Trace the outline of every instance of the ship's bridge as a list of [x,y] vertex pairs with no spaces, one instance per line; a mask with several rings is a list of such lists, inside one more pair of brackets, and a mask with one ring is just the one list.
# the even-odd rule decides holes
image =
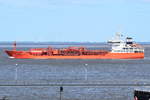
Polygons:
[[119,34],[121,33],[116,33],[116,35],[113,39],[108,41],[108,44],[109,42],[112,46],[111,51],[113,53],[137,53],[141,52],[139,53],[144,52],[144,48],[138,44],[134,43],[132,38],[131,37],[127,37],[125,41],[122,39],[121,39],[123,35]]

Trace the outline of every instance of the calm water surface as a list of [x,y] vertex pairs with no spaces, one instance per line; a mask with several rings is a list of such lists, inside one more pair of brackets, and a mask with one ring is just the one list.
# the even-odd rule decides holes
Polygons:
[[[0,57],[1,55],[0,64],[0,98],[6,96],[10,100],[60,100],[60,86],[63,86],[63,91],[61,95],[62,100],[133,100],[133,92],[135,88],[143,87],[145,88],[149,87],[150,81],[150,45],[144,45],[145,49],[145,59],[139,60],[43,60],[21,59],[9,59],[7,55],[2,51],[5,49],[11,49],[9,45],[2,45],[0,48]],[[32,47],[47,47],[47,45],[20,45],[18,49],[24,49],[24,50],[28,49]],[[87,48],[93,49],[100,48],[105,49],[109,49],[109,47],[104,45],[100,45],[94,44],[96,45],[86,45]],[[56,48],[60,48],[66,45],[52,45]],[[75,46],[80,46],[79,44]]]

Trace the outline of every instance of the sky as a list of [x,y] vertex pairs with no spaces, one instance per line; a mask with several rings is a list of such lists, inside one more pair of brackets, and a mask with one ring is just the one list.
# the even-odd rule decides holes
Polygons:
[[133,37],[135,41],[142,42],[150,42],[150,0],[0,0],[0,41],[23,41],[46,42],[105,42],[113,37],[116,32],[121,32],[125,37],[128,36]]

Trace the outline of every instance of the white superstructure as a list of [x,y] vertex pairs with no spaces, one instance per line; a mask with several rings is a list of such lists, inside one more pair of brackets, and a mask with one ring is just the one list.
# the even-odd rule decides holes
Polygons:
[[122,34],[118,33],[116,33],[115,37],[111,40],[108,41],[109,44],[110,42],[112,46],[111,51],[113,53],[135,53],[144,52],[144,49],[141,45],[134,43],[131,37],[127,37],[126,40],[122,40],[121,37],[122,39]]

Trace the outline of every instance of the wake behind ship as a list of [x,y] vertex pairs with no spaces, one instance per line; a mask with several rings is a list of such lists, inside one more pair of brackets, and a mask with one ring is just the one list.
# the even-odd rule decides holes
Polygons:
[[116,33],[116,35],[114,39],[108,41],[112,46],[111,50],[110,51],[98,49],[96,50],[90,50],[84,47],[72,47],[57,49],[51,48],[53,47],[43,48],[39,48],[31,49],[26,51],[18,50],[16,48],[16,43],[14,43],[14,49],[12,50],[5,50],[5,52],[11,57],[9,58],[27,59],[143,59],[144,57],[144,48],[140,45],[133,42],[132,38],[128,37],[124,40],[121,39],[122,35],[120,33]]

